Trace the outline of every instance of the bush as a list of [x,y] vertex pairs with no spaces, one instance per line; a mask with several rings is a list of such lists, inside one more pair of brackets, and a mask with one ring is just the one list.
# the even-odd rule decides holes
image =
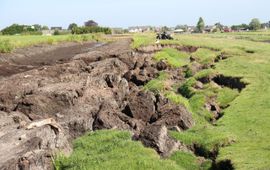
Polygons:
[[90,26],[92,27],[74,27],[72,30],[72,34],[82,34],[97,33],[101,33],[110,34],[112,33],[110,28],[104,27],[94,26]]
[[12,35],[26,33],[37,32],[39,31],[35,28],[32,28],[32,26],[24,25],[23,25],[14,24],[10,26],[5,28],[5,29],[2,30],[2,34],[5,35]]

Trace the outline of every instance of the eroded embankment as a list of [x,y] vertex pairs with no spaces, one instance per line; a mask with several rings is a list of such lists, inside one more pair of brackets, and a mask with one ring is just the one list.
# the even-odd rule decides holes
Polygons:
[[189,112],[181,105],[176,105],[160,95],[156,95],[151,92],[145,92],[140,85],[147,83],[151,79],[155,78],[158,73],[157,64],[152,61],[149,55],[142,56],[135,53],[130,49],[130,40],[122,40],[99,48],[84,54],[80,54],[63,64],[57,64],[50,66],[44,66],[0,79],[0,113],[1,119],[0,130],[0,144],[1,148],[0,157],[0,169],[53,169],[52,162],[52,156],[59,152],[68,153],[72,150],[70,143],[73,139],[82,135],[88,131],[102,129],[110,129],[114,128],[122,130],[130,130],[134,134],[133,138],[142,141],[144,145],[154,148],[157,152],[166,157],[176,150],[187,150],[184,145],[168,136],[167,129],[171,129],[175,128],[181,131],[190,128],[194,123]]
[[[188,146],[168,136],[168,129],[172,130],[183,131],[191,128],[194,124],[191,114],[183,105],[177,105],[160,94],[144,90],[144,86],[150,81],[158,77],[161,70],[170,74],[170,80],[165,86],[169,91],[174,84],[183,84],[188,78],[186,74],[189,67],[173,68],[164,61],[155,62],[152,58],[154,53],[165,48],[171,48],[190,53],[194,52],[199,48],[193,47],[184,47],[173,45],[158,45],[147,47],[134,51],[130,49],[131,40],[121,40],[75,56],[71,59],[64,63],[57,63],[51,66],[45,66],[0,79],[0,116],[2,121],[0,125],[0,143],[1,147],[0,160],[0,169],[52,169],[52,156],[60,151],[67,153],[72,152],[70,144],[73,139],[82,135],[88,131],[103,129],[116,129],[133,131],[133,140],[140,140],[146,146],[154,148],[162,156],[167,157],[173,152],[179,150],[190,152],[194,152],[195,155],[202,156],[213,161],[213,167],[225,167],[229,161],[215,163],[215,159],[218,153],[218,147],[214,153],[200,152],[200,146]],[[207,76],[197,80],[195,84],[191,87],[200,91],[203,87],[202,83],[214,82],[218,85],[231,87],[219,76]],[[190,56],[192,75],[202,70],[209,68],[221,59],[227,59],[219,56],[213,63],[204,65],[197,62],[195,57]],[[204,104],[214,115],[215,122],[217,120],[221,111],[214,97]],[[192,92],[189,97],[193,96]]]
[[[200,103],[203,102],[200,112],[207,112],[211,114],[205,116],[207,121],[214,126],[219,119],[224,115],[223,110],[229,107],[231,102],[233,101],[246,86],[247,84],[243,82],[241,77],[233,77],[227,76],[217,73],[213,70],[215,68],[215,64],[223,60],[225,60],[230,56],[215,50],[212,52],[207,48],[210,57],[213,53],[215,55],[209,59],[204,56],[207,60],[202,61],[200,57],[196,51],[201,49],[196,47],[186,47],[186,48],[176,45],[154,45],[147,47],[139,48],[139,54],[143,54],[144,49],[148,55],[153,55],[157,52],[165,48],[172,48],[189,53],[190,57],[190,63],[179,68],[172,67],[165,61],[161,61],[157,64],[159,72],[162,70],[168,77],[161,81],[165,82],[162,88],[155,87],[155,81],[147,85],[151,85],[150,90],[161,90],[163,94],[176,94],[170,97],[172,100],[177,102],[177,95],[181,95],[187,98],[190,102],[195,101],[192,99],[196,97],[197,103],[199,98],[201,98]],[[185,146],[198,157],[203,157],[208,160],[212,160],[212,169],[234,169],[230,160],[216,161],[219,151],[220,145],[215,146],[210,150],[207,149],[199,143],[195,142],[191,145]],[[194,113],[204,117],[203,113]],[[234,142],[235,141],[230,141],[226,146]],[[173,89],[178,86],[177,90]]]

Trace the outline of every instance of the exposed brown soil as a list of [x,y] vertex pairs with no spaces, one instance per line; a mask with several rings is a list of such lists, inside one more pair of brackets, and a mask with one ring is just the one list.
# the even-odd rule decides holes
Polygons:
[[[213,169],[233,169],[230,160],[216,162],[218,148],[213,151],[205,151],[202,147],[195,145],[191,148],[172,138],[168,134],[168,129],[181,132],[192,127],[194,123],[191,115],[184,106],[175,104],[162,96],[142,90],[142,86],[157,76],[161,70],[169,73],[171,84],[180,83],[186,80],[184,72],[187,68],[172,68],[163,61],[156,63],[152,59],[154,53],[165,48],[173,48],[190,53],[196,51],[198,47],[186,47],[175,45],[155,45],[134,50],[130,48],[131,39],[121,38],[121,40],[109,44],[87,43],[82,44],[74,43],[67,43],[54,46],[37,46],[25,49],[20,49],[11,54],[0,54],[0,142],[0,169],[52,169],[52,156],[60,151],[67,154],[72,150],[71,143],[73,139],[82,135],[88,131],[103,129],[115,129],[132,131],[134,140],[140,140],[145,146],[154,148],[161,156],[166,157],[176,150],[189,152],[193,151],[197,155],[213,160]],[[241,82],[241,78],[236,78],[220,75],[212,77],[201,78],[196,85],[196,89],[202,89],[204,84],[213,81],[219,85],[237,89],[241,91],[247,85]],[[210,98],[204,106],[214,114],[214,121],[221,117],[221,109],[216,102],[215,98]],[[201,65],[191,58],[191,68],[192,74],[207,68]],[[216,58],[215,63],[226,58],[226,56],[222,55]]]
[[141,47],[135,50],[138,52],[140,52],[144,54],[152,54],[162,50],[162,49],[167,48],[172,48],[176,49],[180,51],[189,52],[187,53],[192,53],[197,51],[198,47],[190,46],[183,46],[175,44],[155,44],[157,45],[152,45]]
[[71,58],[77,54],[84,53],[92,50],[96,47],[104,45],[100,43],[86,42],[88,43],[65,43],[57,45],[52,46],[46,45],[35,46],[27,48],[22,49],[18,49],[10,54],[0,54],[0,77],[4,77],[30,70],[34,68],[37,68],[41,66],[48,65],[52,65],[58,63],[63,63],[68,62]]
[[[56,152],[70,153],[72,140],[88,131],[102,129],[112,129],[129,130],[133,132],[133,139],[140,140],[148,147],[152,147],[163,156],[168,156],[175,150],[186,150],[186,146],[168,136],[167,129],[175,128],[181,131],[188,129],[194,124],[191,115],[184,106],[174,104],[162,96],[157,96],[150,92],[142,91],[141,85],[156,77],[158,72],[157,65],[151,59],[151,55],[133,52],[130,48],[131,39],[125,39],[91,49],[95,44],[76,45],[72,47],[63,47],[57,48],[43,55],[35,53],[31,55],[33,60],[26,59],[27,55],[22,55],[25,60],[16,58],[8,59],[3,56],[1,61],[11,65],[32,67],[9,73],[5,68],[3,76],[0,80],[0,149],[0,169],[52,169],[52,157]],[[44,56],[48,60],[43,60]]]

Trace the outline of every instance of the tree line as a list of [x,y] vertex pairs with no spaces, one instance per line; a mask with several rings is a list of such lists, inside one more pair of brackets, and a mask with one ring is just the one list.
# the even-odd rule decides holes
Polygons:
[[[29,35],[42,35],[42,31],[46,30],[50,30],[48,26],[42,26],[38,24],[32,25],[26,25],[12,24],[12,25],[7,27],[0,31],[4,35],[14,35],[18,34]],[[68,31],[72,33],[73,34],[80,34],[97,33],[101,32],[100,33],[110,34],[112,33],[111,28],[98,26],[98,25],[99,24],[92,20],[88,20],[90,21],[85,22],[84,26],[79,26],[75,23],[71,23],[68,28]],[[63,31],[65,34],[68,32],[64,31],[55,30],[53,34],[56,35],[61,35]]]
[[[231,26],[231,29],[236,31],[243,30],[251,30],[255,31],[261,29],[262,27],[262,25],[259,19],[255,18],[254,19],[253,18],[249,24],[245,24],[235,25]],[[200,17],[196,27],[196,32],[200,32],[200,33],[204,32],[205,28],[205,23],[202,17]],[[216,26],[218,30],[219,29],[221,30],[223,26],[223,25],[219,24],[221,23],[216,23],[215,26]]]

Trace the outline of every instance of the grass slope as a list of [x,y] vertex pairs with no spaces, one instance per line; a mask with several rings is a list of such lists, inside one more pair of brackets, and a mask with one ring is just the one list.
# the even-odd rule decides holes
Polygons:
[[[176,39],[172,41],[160,41],[164,44],[174,44],[194,46],[217,50],[217,52],[226,54],[229,58],[216,64],[214,71],[215,72],[229,76],[243,77],[245,82],[250,84],[239,94],[237,91],[229,89],[217,89],[208,84],[202,92],[197,92],[189,99],[188,104],[192,111],[197,124],[193,128],[183,133],[172,132],[173,136],[187,144],[197,143],[201,145],[204,149],[206,153],[219,147],[220,148],[217,160],[224,160],[228,159],[232,161],[233,167],[237,169],[270,169],[270,163],[270,108],[270,47],[268,43],[255,42],[255,40],[262,39],[266,41],[267,37],[261,38],[260,33],[246,33],[248,38],[239,39],[239,34],[216,34],[204,35],[200,34],[196,35],[182,35],[176,36]],[[223,106],[230,104],[230,107],[224,110],[224,115],[214,126],[210,124],[202,117],[206,117],[207,112],[203,108],[205,97],[213,94],[217,94],[218,102]],[[178,94],[169,92],[168,95],[173,101],[187,103],[182,97],[177,97]],[[207,61],[213,57],[208,55],[203,56],[206,52],[199,51],[197,57],[202,57],[202,61]]]
[[[169,76],[168,73],[161,72],[158,78],[149,82],[144,88],[155,92],[162,93],[171,100],[179,104],[184,104],[193,114],[196,124],[194,127],[184,132],[171,132],[171,135],[185,143],[190,145],[195,143],[201,146],[205,156],[210,156],[210,152],[219,149],[219,153],[217,156],[217,161],[231,159],[234,168],[242,170],[251,169],[269,169],[270,165],[270,91],[270,46],[266,43],[255,42],[254,40],[259,39],[257,34],[251,33],[247,35],[249,39],[239,39],[239,34],[183,35],[176,36],[176,39],[172,41],[161,41],[161,43],[168,44],[168,43],[175,44],[202,47],[206,49],[197,51],[194,56],[201,62],[206,63],[212,61],[215,56],[213,53],[218,54],[222,53],[231,57],[216,64],[214,69],[204,70],[191,77],[182,85],[185,92],[190,95],[189,99],[182,96],[174,90],[165,90],[170,88],[166,88],[166,82]],[[87,135],[75,141],[73,154],[69,157],[59,157],[56,161],[56,167],[60,169],[196,169],[209,169],[210,165],[210,161],[201,162],[192,154],[180,152],[175,153],[167,160],[160,160],[158,156],[153,150],[144,148],[140,143],[131,141],[130,136],[127,132],[108,131],[99,131]],[[193,89],[192,86],[197,79],[206,75],[216,73],[223,74],[229,76],[243,77],[243,80],[249,84],[241,93],[235,90],[217,87],[213,84],[209,83],[204,85],[203,89],[199,90]],[[211,115],[204,107],[206,97],[216,95],[217,99],[221,106],[231,106],[224,110],[224,116],[216,122],[214,126],[207,121]],[[149,34],[145,35],[135,35],[133,46],[135,48],[154,43],[154,35]],[[174,60],[176,55],[170,55],[165,51],[158,59]],[[217,52],[210,51],[207,49],[213,49]]]
[[181,166],[177,165],[174,161],[170,160],[161,160],[158,154],[154,150],[146,148],[139,142],[135,142],[131,140],[131,134],[128,132],[123,132],[111,130],[103,130],[90,133],[74,141],[74,151],[70,157],[59,156],[55,161],[55,169],[60,170],[64,169],[85,170],[127,170],[143,169],[152,170],[161,170],[166,169],[175,170],[179,170],[183,169]]
[[[237,169],[268,169],[270,166],[270,133],[269,129],[270,113],[270,62],[270,46],[265,43],[252,42],[252,41],[222,38],[212,38],[205,35],[199,35],[197,36],[182,36],[177,42],[184,45],[192,45],[217,49],[231,55],[232,57],[217,64],[215,70],[218,72],[228,76],[237,76],[244,77],[244,80],[249,83],[246,89],[242,91],[236,99],[230,103],[230,107],[224,111],[224,116],[218,121],[216,126],[199,124],[192,129],[182,134],[175,134],[176,137],[181,140],[190,140],[186,142],[195,142],[200,143],[210,150],[216,146],[227,146],[220,148],[219,154],[217,160],[223,160],[228,159],[232,160],[233,166]],[[230,91],[226,90],[219,92],[219,96],[218,99],[221,104],[226,104],[238,95],[236,91]],[[190,101],[191,106],[192,105],[197,102]],[[232,145],[230,141],[231,141],[235,141]]]

